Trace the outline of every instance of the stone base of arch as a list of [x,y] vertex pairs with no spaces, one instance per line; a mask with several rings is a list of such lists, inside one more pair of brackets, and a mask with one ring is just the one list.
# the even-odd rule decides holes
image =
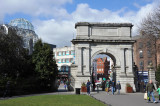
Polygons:
[[[86,83],[87,83],[88,80],[91,80],[91,75],[79,75],[77,74],[78,66],[74,64],[72,64],[71,67],[71,78],[70,76],[71,80],[71,85],[73,89],[75,92],[76,94],[76,89],[79,88],[81,89],[81,86],[83,82]],[[136,91],[134,81],[134,77],[132,73],[126,73],[128,74],[120,73],[119,69],[116,70],[115,68],[116,72],[116,80],[114,81],[118,82],[116,81],[120,81],[121,85],[121,93],[126,93],[126,84],[129,83],[133,89],[134,93]]]

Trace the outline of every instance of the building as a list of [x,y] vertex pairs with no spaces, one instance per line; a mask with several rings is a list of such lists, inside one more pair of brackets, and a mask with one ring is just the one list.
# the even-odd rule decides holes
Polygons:
[[57,47],[55,46],[57,45],[46,43],[45,44],[49,45],[49,46],[51,49],[52,50]]
[[108,74],[110,62],[106,59],[108,58],[106,57],[102,58],[98,58],[97,61],[97,78],[99,79],[108,78]]
[[152,63],[154,68],[156,69],[157,65],[156,58],[156,39],[153,35],[152,38],[152,40],[147,37],[140,35],[142,36],[137,36],[133,38],[137,41],[134,44],[133,48],[134,50],[134,61],[138,68],[138,71],[148,71],[148,70],[147,66],[151,63]]
[[24,43],[24,45],[23,46],[29,50],[29,54],[32,54],[33,50],[33,47],[36,42],[38,39],[38,35],[35,33],[34,28],[31,22],[30,22],[25,19],[21,18],[16,18],[18,19],[11,20],[11,22],[7,25],[8,29],[10,27],[14,28],[17,32],[17,35],[22,36]]
[[148,69],[149,68],[147,68],[150,63],[152,63],[155,71],[157,67],[160,63],[160,39],[158,39],[154,36],[150,35],[151,36],[145,36],[142,34],[140,35],[136,36],[133,38],[137,41],[134,44],[133,48],[134,52],[134,60],[135,64],[137,67],[138,73],[137,71],[139,81],[148,81],[148,75],[147,77]]
[[61,79],[65,79],[69,77],[70,75],[70,67],[72,63],[73,65],[75,56],[74,46],[69,47],[65,46],[67,47],[58,48],[54,48],[53,51],[55,56],[56,64],[57,62],[59,72],[58,73],[58,78]]

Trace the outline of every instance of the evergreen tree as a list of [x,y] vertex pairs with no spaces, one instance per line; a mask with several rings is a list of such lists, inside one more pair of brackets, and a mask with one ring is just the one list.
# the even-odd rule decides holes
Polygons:
[[35,66],[35,70],[37,75],[36,75],[40,84],[41,88],[46,89],[51,88],[53,85],[53,83],[56,77],[58,72],[57,67],[57,65],[54,59],[53,58],[53,52],[48,44],[42,43],[42,41],[40,40],[38,40],[34,47],[34,50],[32,60]]

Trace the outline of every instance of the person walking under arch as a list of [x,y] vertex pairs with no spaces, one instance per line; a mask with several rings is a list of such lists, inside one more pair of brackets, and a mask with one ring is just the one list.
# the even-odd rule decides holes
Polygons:
[[107,80],[106,83],[106,91],[109,96],[109,92],[108,94],[110,85],[110,80]]
[[112,80],[111,85],[112,96],[113,95],[114,95],[115,88],[115,84],[114,80]]

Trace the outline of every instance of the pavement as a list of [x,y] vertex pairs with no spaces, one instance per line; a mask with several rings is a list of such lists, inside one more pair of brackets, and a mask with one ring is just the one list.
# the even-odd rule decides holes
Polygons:
[[[151,103],[147,103],[147,100],[142,99],[144,98],[144,93],[129,93],[117,95],[115,92],[115,95],[111,95],[111,92],[109,92],[109,96],[105,91],[101,91],[101,88],[99,92],[99,93],[95,91],[96,92],[91,92],[91,95],[90,96],[108,105],[109,106],[160,106],[160,103],[155,103],[157,104]],[[23,97],[29,96],[44,95],[73,95],[76,93],[65,90],[64,86],[65,85],[61,84],[58,89],[58,92],[48,93],[35,94],[27,95],[16,96],[4,98],[0,98],[0,100],[10,99],[14,98]],[[83,94],[87,94],[85,93],[80,93]],[[155,99],[158,100],[158,98]]]
[[[109,92],[109,96],[105,91],[101,91],[98,93],[91,94],[92,97],[105,103],[106,104],[108,104],[110,106],[160,106],[160,103],[153,104],[155,103],[151,102],[153,103],[147,103],[147,100],[144,100],[144,93],[131,93],[116,95],[118,94],[112,95],[111,96],[111,92]],[[158,100],[157,97],[156,100]],[[152,98],[151,99],[152,101]]]

